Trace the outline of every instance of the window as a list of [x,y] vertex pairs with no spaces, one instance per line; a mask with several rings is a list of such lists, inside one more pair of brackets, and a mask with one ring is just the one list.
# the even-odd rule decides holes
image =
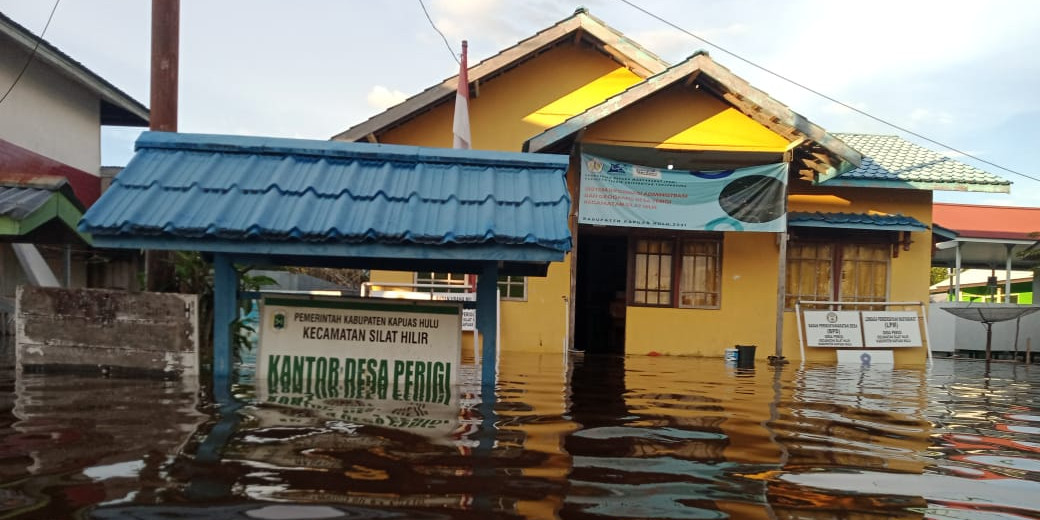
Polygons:
[[499,275],[497,283],[501,299],[506,300],[518,300],[522,301],[526,300],[526,277],[513,275]]
[[886,243],[860,243],[797,241],[792,240],[788,246],[785,304],[786,309],[793,309],[798,300],[860,302],[887,301],[888,274],[891,245]]
[[418,272],[415,276],[415,284],[457,285],[461,287],[456,288],[438,287],[440,288],[418,287],[414,290],[418,292],[459,293],[468,292],[464,285],[467,285],[467,277],[465,274],[432,272]]
[[673,239],[637,238],[633,245],[632,301],[634,305],[691,308],[718,308],[720,304],[721,280],[721,241],[715,238],[700,239],[696,238]]

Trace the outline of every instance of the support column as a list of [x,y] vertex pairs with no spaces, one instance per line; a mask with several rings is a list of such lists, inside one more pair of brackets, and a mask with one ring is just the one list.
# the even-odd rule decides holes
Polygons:
[[1012,280],[1011,279],[1012,268],[1013,250],[1014,245],[1008,244],[1006,247],[1006,267],[1005,282],[1004,303],[1011,303]]
[[779,246],[778,273],[778,293],[776,303],[775,354],[777,364],[783,360],[784,312],[786,293],[787,251],[788,241],[788,234],[786,231],[778,234]]
[[961,255],[961,242],[957,242],[955,249],[955,264],[954,279],[955,283],[954,298],[954,302],[959,302],[961,299],[960,281],[962,256]]
[[484,265],[478,277],[477,286],[477,327],[482,336],[482,387],[494,389],[497,375],[497,332],[498,328],[497,317],[497,289],[498,267],[497,262],[489,262]]
[[232,359],[231,344],[231,331],[230,326],[236,317],[238,280],[236,272],[229,257],[225,254],[217,253],[213,257],[214,271],[213,371],[214,395],[219,397],[221,392],[229,392]]

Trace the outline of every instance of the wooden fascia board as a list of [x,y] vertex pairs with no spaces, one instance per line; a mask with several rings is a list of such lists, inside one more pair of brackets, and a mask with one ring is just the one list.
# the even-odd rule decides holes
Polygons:
[[668,64],[659,58],[651,54],[647,50],[588,15],[580,14],[577,18],[582,29],[602,42],[605,50],[621,63],[625,65],[638,75],[644,78],[650,77],[667,69]]
[[89,90],[93,91],[101,98],[110,103],[123,109],[146,122],[149,121],[149,112],[146,107],[99,76],[60,53],[55,51],[49,43],[27,35],[17,28],[4,23],[0,23],[4,33],[11,38],[25,50],[29,52],[36,48],[34,60],[39,60],[56,69],[61,73],[79,83]]
[[[817,143],[842,160],[856,166],[861,165],[862,157],[860,153],[812,122],[748,83],[706,56],[702,55],[693,58],[699,62],[699,68],[738,98],[745,101],[775,119],[775,123],[795,129],[809,139]],[[750,113],[745,112],[750,117],[755,118],[756,109]]]

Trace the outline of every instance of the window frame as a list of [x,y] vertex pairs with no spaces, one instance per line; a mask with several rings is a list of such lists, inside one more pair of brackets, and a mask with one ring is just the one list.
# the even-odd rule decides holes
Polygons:
[[[629,236],[627,280],[626,281],[626,296],[627,304],[632,306],[658,308],[695,309],[717,310],[721,308],[722,298],[722,277],[724,246],[724,234],[702,234],[698,233],[684,234],[667,234],[650,232]],[[713,279],[709,285],[716,287],[716,291],[708,293],[714,295],[715,304],[705,305],[682,305],[683,262],[685,257],[695,257],[697,256],[714,258],[712,267],[714,271]],[[664,253],[638,252],[640,240],[654,241],[671,244],[670,258],[667,262],[669,269],[669,284],[667,290],[657,289],[640,289],[636,287],[638,272],[637,274],[638,255],[664,255]],[[684,255],[684,245],[691,243],[710,243],[714,251],[714,255]],[[661,293],[666,292],[670,293],[666,302],[649,303],[636,301],[636,295],[638,291]],[[705,292],[703,291],[685,291],[689,292]]]
[[[462,273],[457,273],[430,271],[414,272],[413,281],[416,286],[412,288],[416,292],[427,292],[432,293],[436,292],[445,293],[459,293],[472,292],[472,289],[467,290],[465,286],[469,283],[469,275]],[[458,285],[458,288],[434,288],[417,286],[422,283],[426,283],[444,285]],[[447,275],[446,279],[442,281],[436,278],[437,275]],[[424,274],[430,275],[426,278],[420,278]]]
[[[496,285],[500,292],[500,299],[504,301],[527,301],[528,297],[528,277],[521,275],[499,275]],[[509,296],[508,288],[518,286],[522,286],[522,294],[518,297]],[[503,288],[504,283],[506,287],[505,291]]]
[[[841,234],[837,231],[816,236],[790,237],[785,262],[785,278],[784,311],[794,311],[796,303],[803,299],[801,294],[795,294],[790,291],[793,285],[790,276],[792,266],[791,255],[791,244],[801,244],[826,245],[831,247],[829,262],[830,264],[829,293],[826,298],[819,298],[818,301],[830,301],[837,302],[827,307],[839,305],[843,302],[864,301],[868,300],[843,300],[842,279],[843,267],[846,260],[845,248],[851,246],[871,246],[885,252],[884,259],[885,272],[884,291],[879,300],[869,300],[880,302],[889,301],[891,293],[892,263],[894,242],[886,237],[871,233],[857,232],[853,230],[847,230]],[[873,262],[868,259],[850,260],[859,264]]]

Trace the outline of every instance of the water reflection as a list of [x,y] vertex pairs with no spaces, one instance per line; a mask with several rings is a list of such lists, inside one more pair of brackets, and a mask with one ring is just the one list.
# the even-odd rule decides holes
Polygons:
[[995,363],[987,375],[979,362],[937,360],[934,366],[889,370],[821,366],[739,369],[713,359],[608,356],[571,359],[550,355],[504,354],[495,395],[480,398],[479,367],[464,359],[461,384],[444,400],[394,400],[392,395],[321,395],[248,383],[233,388],[238,401],[222,421],[213,406],[197,413],[194,391],[173,383],[3,372],[0,422],[0,518],[538,518],[1029,518],[1039,516],[1040,468],[1040,372],[1034,368]]

